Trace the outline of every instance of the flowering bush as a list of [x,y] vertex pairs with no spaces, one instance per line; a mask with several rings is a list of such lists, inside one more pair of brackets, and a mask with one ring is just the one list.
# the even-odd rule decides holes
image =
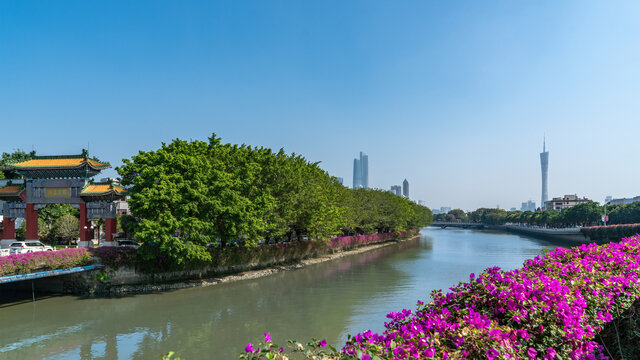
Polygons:
[[405,236],[416,233],[420,230],[416,229],[415,230],[393,233],[381,233],[369,235],[363,235],[339,237],[331,238],[325,245],[325,249],[330,251],[351,249],[359,246],[377,243],[391,240],[399,236]]
[[86,248],[70,248],[53,251],[47,251],[22,254],[14,254],[0,258],[0,276],[4,276],[11,275],[29,273],[38,270],[46,270],[61,269],[87,265],[91,262],[91,256],[89,252]]
[[545,255],[526,261],[521,269],[505,272],[496,267],[490,268],[478,276],[471,274],[469,281],[450,288],[451,292],[433,291],[430,304],[419,303],[416,311],[404,310],[388,314],[389,322],[384,324],[386,329],[381,335],[368,331],[349,338],[341,353],[335,352],[329,356],[312,354],[307,358],[355,359],[422,359],[427,358],[450,359],[606,359],[605,349],[593,339],[615,315],[625,312],[640,296],[640,234],[619,242],[600,246],[593,244],[567,249],[558,249]]
[[116,269],[122,266],[135,266],[137,259],[136,249],[126,247],[104,246],[105,247],[92,248],[89,250],[92,255],[97,257],[100,259],[100,263],[106,266]]

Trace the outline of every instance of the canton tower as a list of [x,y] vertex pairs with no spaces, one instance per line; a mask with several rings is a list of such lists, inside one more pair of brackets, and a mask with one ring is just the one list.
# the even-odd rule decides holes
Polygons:
[[542,180],[542,186],[541,203],[540,207],[544,209],[544,204],[548,199],[547,181],[548,179],[548,169],[549,153],[546,149],[546,139],[543,139],[543,151],[540,155],[541,166]]

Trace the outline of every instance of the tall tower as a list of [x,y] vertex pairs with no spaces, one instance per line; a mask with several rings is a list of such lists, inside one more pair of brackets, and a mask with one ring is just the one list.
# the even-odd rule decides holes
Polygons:
[[353,189],[364,188],[368,188],[368,156],[362,152],[360,152],[360,159],[354,159],[353,176]]
[[547,180],[548,182],[548,169],[549,153],[546,149],[546,139],[543,138],[543,151],[540,155],[541,166],[542,180],[542,186],[541,203],[540,207],[544,209],[544,204],[548,199]]
[[361,174],[361,184],[363,188],[369,188],[368,167],[368,155],[367,155],[362,152],[360,152]]
[[402,187],[403,195],[405,198],[409,198],[409,184],[407,179],[404,179]]

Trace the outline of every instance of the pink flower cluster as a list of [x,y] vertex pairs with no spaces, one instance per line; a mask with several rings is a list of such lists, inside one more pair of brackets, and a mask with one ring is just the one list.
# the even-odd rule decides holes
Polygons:
[[377,243],[391,240],[399,236],[404,236],[417,233],[419,229],[396,233],[391,232],[387,233],[381,233],[369,235],[363,235],[339,237],[331,238],[326,246],[328,250],[340,250],[354,248],[359,246]]
[[469,281],[450,288],[450,292],[435,291],[429,304],[418,303],[416,311],[405,310],[388,314],[389,322],[384,324],[386,329],[381,335],[368,331],[351,337],[342,351],[344,355],[362,358],[362,353],[387,359],[418,359],[429,358],[452,359],[606,359],[601,346],[594,342],[594,337],[613,316],[626,310],[640,297],[640,234],[621,241],[600,246],[593,244],[567,249],[558,249],[545,255],[526,261],[521,269],[505,272],[496,267],[488,269],[477,277],[471,273]]
[[91,256],[89,252],[86,248],[71,248],[54,251],[46,251],[21,254],[14,254],[0,258],[0,276],[4,276],[11,275],[29,273],[40,270],[61,269],[87,265],[91,262]]

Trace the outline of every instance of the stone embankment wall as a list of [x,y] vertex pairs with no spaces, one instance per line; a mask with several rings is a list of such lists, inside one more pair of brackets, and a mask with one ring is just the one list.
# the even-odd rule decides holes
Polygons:
[[[268,261],[248,263],[241,266],[205,267],[195,270],[191,270],[157,273],[146,273],[131,267],[121,267],[117,269],[106,268],[98,271],[94,271],[38,280],[35,285],[37,292],[116,296],[120,295],[166,291],[202,286],[209,286],[227,282],[257,278],[285,271],[294,270],[312,264],[367,251],[420,237],[418,233],[406,237],[360,247],[350,250],[326,254],[315,254],[315,257],[306,259],[275,259]],[[31,291],[31,284],[16,284],[13,290]]]
[[532,227],[513,225],[505,225],[501,226],[497,226],[493,229],[516,233],[546,239],[552,239],[563,243],[570,246],[576,246],[581,244],[594,242],[587,236],[582,233],[579,228],[555,229],[530,226]]

